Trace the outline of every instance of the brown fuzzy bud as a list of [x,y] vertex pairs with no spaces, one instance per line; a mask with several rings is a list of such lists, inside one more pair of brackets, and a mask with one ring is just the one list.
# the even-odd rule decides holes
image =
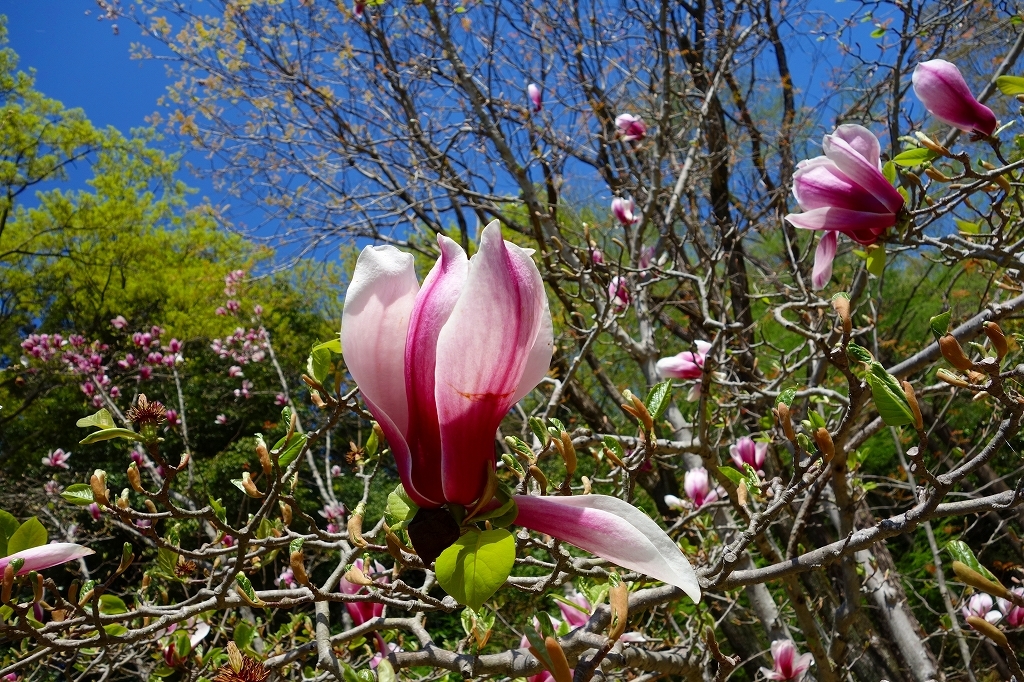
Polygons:
[[609,623],[608,638],[615,642],[624,632],[628,618],[628,587],[625,582],[620,582],[609,589],[609,604],[611,612],[611,618]]
[[361,570],[357,566],[353,565],[344,575],[344,579],[353,584],[363,586],[371,586],[375,583]]
[[269,476],[273,470],[273,464],[270,457],[268,449],[262,438],[259,438],[256,447],[256,452],[265,475]]
[[925,169],[925,174],[931,179],[938,182],[949,183],[951,179],[933,167],[928,167],[930,168]]
[[619,458],[615,452],[609,448],[603,446],[602,451],[605,457],[607,457],[616,467],[624,468],[624,464]]
[[300,551],[296,551],[290,553],[290,565],[295,579],[300,585],[307,586],[309,585],[309,580],[304,567],[304,554]]
[[577,466],[577,458],[575,449],[570,436],[566,431],[561,432],[562,456],[566,466],[567,474],[571,476],[575,473]]
[[623,395],[631,404],[621,406],[638,419],[642,425],[645,433],[653,433],[654,426],[652,417],[641,399],[628,390],[625,390]]
[[826,463],[831,462],[835,454],[835,449],[833,440],[827,428],[821,427],[814,431],[814,439],[818,447],[821,452]]
[[244,662],[244,659],[242,655],[234,641],[229,641],[227,647],[227,652],[229,665],[236,674],[242,670]]
[[362,536],[362,524],[365,512],[365,504],[360,502],[347,521],[347,528],[350,542],[358,547],[365,547],[369,544]]
[[748,489],[745,480],[741,480],[737,487],[737,498],[738,504],[742,507],[746,507],[748,503]]
[[311,401],[318,409],[323,409],[326,403],[324,401],[321,397],[319,393],[315,391],[311,391]]
[[1004,649],[1008,648],[1008,641],[1004,633],[998,628],[983,618],[975,616],[970,616],[965,619],[971,627],[976,631],[982,634],[993,642]]
[[911,384],[906,381],[901,382],[901,383],[909,405],[913,414],[916,429],[921,430],[923,429],[923,419],[919,404],[916,398],[916,394]]
[[106,487],[106,475],[104,470],[96,469],[90,479],[90,484],[95,502],[100,505],[109,505],[109,491]]
[[0,602],[6,604],[11,601],[15,573],[14,568],[10,563],[4,568],[4,572],[2,590],[0,590]]
[[581,481],[583,485],[583,494],[587,495],[591,494],[592,490],[592,482],[590,478],[586,476],[582,476]]
[[546,495],[547,493],[548,482],[546,477],[542,471],[535,465],[530,465],[529,470],[530,474],[537,480],[542,495]]
[[158,513],[157,507],[151,499],[147,498],[144,501],[144,505],[149,513],[154,514]]
[[779,403],[774,410],[775,415],[778,423],[781,427],[788,440],[792,442],[796,442],[796,435],[792,425],[790,410],[789,406],[784,403]]
[[841,320],[844,335],[849,336],[852,332],[852,323],[850,305],[850,300],[848,296],[844,294],[838,294],[832,297],[831,302],[833,308]]
[[958,340],[950,334],[946,334],[940,338],[938,342],[940,350],[945,359],[956,368],[964,371],[972,369],[974,364],[964,353],[962,348]]
[[292,509],[290,505],[283,501],[280,501],[279,504],[281,516],[283,522],[286,527],[290,525],[292,521],[293,515]]
[[126,510],[130,508],[130,502],[127,495],[122,495],[115,500],[115,503],[118,508],[122,510]]
[[954,561],[952,567],[954,574],[964,583],[998,598],[1002,598],[1008,600],[1012,600],[1010,593],[1004,586],[985,577],[970,567],[959,561]]
[[545,646],[547,653],[553,664],[553,670],[550,671],[555,681],[556,682],[572,682],[573,676],[570,670],[564,651],[556,639],[550,636],[545,638]]
[[989,339],[1000,361],[1004,358],[1008,351],[1007,341],[1003,332],[997,323],[990,321],[986,321],[983,325],[984,332]]
[[915,135],[922,145],[932,151],[942,156],[951,156],[950,151],[944,146],[933,141],[923,133],[918,130]]
[[970,385],[964,378],[945,369],[939,369],[936,374],[937,379],[956,387],[965,388],[969,387]]
[[264,495],[256,486],[252,480],[249,472],[243,472],[241,481],[244,492],[249,496],[253,498],[262,498]]
[[133,490],[134,490],[138,493],[144,493],[145,491],[142,486],[141,477],[137,464],[133,461],[129,466],[126,473],[130,484]]

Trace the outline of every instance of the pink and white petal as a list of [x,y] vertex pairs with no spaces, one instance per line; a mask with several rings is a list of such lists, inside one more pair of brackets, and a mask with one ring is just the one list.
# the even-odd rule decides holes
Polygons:
[[703,362],[698,363],[696,355],[688,350],[674,356],[659,359],[656,364],[656,369],[660,376],[664,378],[693,379],[699,379],[703,372],[702,366]]
[[378,422],[392,451],[400,479],[407,494],[419,507],[428,508],[436,508],[442,506],[445,501],[443,497],[428,498],[420,489],[427,490],[440,489],[440,470],[416,472],[418,477],[414,482],[413,475],[412,457],[407,443],[403,434],[393,422],[388,414],[381,410],[369,399],[364,394],[364,400],[370,412]]
[[833,134],[844,141],[857,152],[870,164],[880,169],[881,165],[880,158],[880,144],[876,136],[863,126],[856,124],[843,124],[838,127]]
[[702,340],[697,340],[695,344],[697,348],[698,355],[702,358],[711,350],[712,343]]
[[208,635],[211,629],[208,623],[204,621],[199,621],[195,631],[190,638],[190,644],[193,649]]
[[794,671],[798,677],[809,669],[813,661],[813,654],[809,653],[805,653],[797,657],[794,663]]
[[471,260],[464,290],[438,340],[435,395],[440,425],[442,452],[442,480],[446,501],[467,505],[474,503],[483,491],[489,467],[495,462],[495,432],[502,419],[514,403],[532,351],[542,327],[544,288],[537,266],[524,250],[503,240],[499,224],[495,220],[483,230],[480,248]]
[[427,497],[438,500],[444,499],[440,481],[441,457],[441,445],[435,394],[436,358],[438,340],[442,329],[447,322],[462,292],[468,271],[468,260],[465,253],[456,241],[438,234],[438,244],[442,254],[423,282],[411,313],[405,348],[405,382],[409,411],[409,426],[405,433],[412,464],[412,476],[418,483],[419,492]]
[[796,227],[803,229],[818,230],[826,230],[847,233],[852,233],[863,230],[882,231],[896,224],[896,216],[892,213],[873,213],[835,207],[824,207],[801,213],[785,215],[785,219]]
[[390,246],[369,246],[361,251],[345,297],[341,338],[345,364],[364,397],[386,414],[402,434],[406,433],[409,422],[405,374],[405,348],[409,322],[419,287],[416,279],[413,256]]
[[834,135],[826,135],[823,141],[823,148],[827,157],[834,162],[841,172],[870,193],[890,211],[896,213],[904,204],[904,199],[882,174],[877,165],[869,162],[844,140]]
[[829,231],[824,234],[819,241],[815,254],[815,259],[812,274],[812,285],[814,289],[819,290],[825,287],[831,278],[833,263],[837,249],[837,232]]
[[701,591],[695,572],[676,544],[661,527],[641,511],[618,498],[601,495],[583,495],[567,497],[514,496],[518,509],[516,524],[553,536],[610,561],[624,568],[645,574],[681,589],[695,602],[700,601]]
[[74,543],[51,543],[28,549],[0,558],[0,571],[3,571],[10,562],[17,559],[24,559],[25,563],[17,574],[22,576],[30,571],[38,571],[65,563],[94,553],[93,549]]
[[840,171],[836,164],[826,157],[816,157],[795,172],[793,180],[793,193],[801,208],[806,211],[829,206],[883,213],[889,211],[873,194]]
[[541,298],[542,303],[541,318],[541,325],[533,346],[530,351],[522,378],[513,397],[513,404],[518,402],[535,388],[548,374],[553,353],[553,326],[547,296]]

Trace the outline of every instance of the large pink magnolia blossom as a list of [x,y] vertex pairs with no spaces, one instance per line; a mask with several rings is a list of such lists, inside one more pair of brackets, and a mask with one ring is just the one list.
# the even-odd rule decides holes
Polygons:
[[631,303],[632,299],[627,279],[622,276],[615,276],[610,281],[608,287],[608,295],[614,313],[618,314],[627,310]]
[[970,597],[961,609],[963,615],[965,619],[972,616],[981,618],[993,624],[1001,620],[1002,615],[999,611],[994,609],[994,601],[990,595],[983,593],[976,593]]
[[687,351],[681,352],[675,356],[659,359],[656,364],[656,368],[660,376],[664,378],[691,379],[701,379],[707,354],[711,348],[711,343],[699,340],[695,342],[697,352]]
[[47,456],[44,456],[41,461],[43,465],[56,468],[70,469],[69,468],[68,460],[72,454],[69,452],[65,453],[62,449],[58,448],[57,449],[50,451]]
[[28,549],[0,558],[0,571],[3,571],[10,562],[17,559],[24,559],[25,563],[17,574],[22,576],[30,571],[38,571],[65,563],[94,553],[93,549],[73,543],[51,543]]
[[742,471],[745,464],[749,464],[757,471],[761,472],[766,458],[768,444],[763,442],[755,442],[748,436],[744,436],[734,444],[730,446],[730,455],[737,468]]
[[837,234],[841,233],[863,245],[872,245],[897,221],[897,215],[904,205],[904,199],[881,172],[880,147],[878,140],[870,131],[859,125],[840,125],[833,134],[824,136],[823,143],[824,155],[800,162],[794,175],[793,194],[803,212],[785,215],[785,219],[796,227],[824,232],[817,248],[811,282],[815,288],[823,288],[831,278],[832,266],[837,247]]
[[[367,247],[361,252],[345,299],[341,338],[348,369],[391,446],[405,491],[422,510],[435,510],[447,505],[471,506],[480,501],[496,463],[494,435],[506,413],[547,375],[553,348],[552,324],[543,282],[529,251],[503,240],[496,220],[483,229],[479,250],[470,260],[454,240],[438,235],[441,256],[420,287],[417,282],[413,256],[392,246]],[[539,497],[515,496],[518,510],[517,524],[556,537],[629,569],[638,571],[679,587],[695,600],[701,595],[694,571],[672,539],[650,518],[621,499],[605,496]]]
[[919,63],[915,69],[912,78],[914,92],[930,113],[943,122],[968,133],[979,133],[989,137],[997,128],[997,120],[992,110],[975,99],[957,67],[948,61],[937,59]]
[[684,490],[696,508],[716,501],[722,497],[723,493],[720,487],[712,489],[709,473],[703,466],[687,471],[684,477]]
[[642,139],[646,136],[647,127],[642,118],[627,114],[621,114],[614,119],[617,131],[622,140],[627,141],[637,141]]
[[813,661],[813,654],[807,653],[798,656],[796,646],[792,640],[775,640],[771,645],[771,652],[774,663],[772,670],[762,667],[761,671],[768,679],[779,682],[789,680],[799,680],[809,668]]

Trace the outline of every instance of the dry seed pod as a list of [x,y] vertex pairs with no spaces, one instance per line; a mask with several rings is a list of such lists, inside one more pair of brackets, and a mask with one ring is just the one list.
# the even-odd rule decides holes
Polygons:
[[983,325],[984,332],[989,339],[1000,361],[1004,358],[1008,351],[1008,346],[1005,336],[997,323],[989,321],[986,321]]
[[915,423],[915,427],[919,430],[923,429],[923,419],[919,404],[916,398],[915,392],[911,384],[906,381],[901,382],[901,383],[909,405],[913,414]]
[[940,338],[938,342],[941,353],[948,362],[958,369],[965,371],[972,369],[974,364],[964,353],[962,348],[958,340],[950,334],[946,334]]

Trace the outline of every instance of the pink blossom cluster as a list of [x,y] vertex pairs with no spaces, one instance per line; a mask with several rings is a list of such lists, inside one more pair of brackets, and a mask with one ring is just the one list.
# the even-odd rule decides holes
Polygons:
[[262,327],[255,329],[251,328],[246,330],[238,327],[230,337],[214,339],[210,347],[223,360],[232,360],[237,366],[228,371],[230,376],[242,376],[240,367],[250,363],[259,363],[266,359],[268,354],[267,350],[269,345],[266,330]]

